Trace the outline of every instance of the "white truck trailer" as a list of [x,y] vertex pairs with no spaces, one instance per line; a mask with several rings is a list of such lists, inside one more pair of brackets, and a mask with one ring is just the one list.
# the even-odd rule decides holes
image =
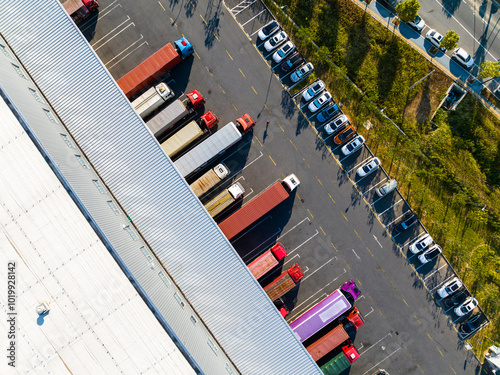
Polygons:
[[174,97],[174,92],[169,88],[167,84],[162,82],[158,85],[149,89],[131,103],[134,108],[139,115],[144,119],[146,117],[168,100]]

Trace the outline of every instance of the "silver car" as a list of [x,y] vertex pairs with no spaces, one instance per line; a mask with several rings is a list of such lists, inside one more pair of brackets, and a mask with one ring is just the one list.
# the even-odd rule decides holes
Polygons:
[[443,284],[442,287],[437,290],[437,294],[442,298],[445,298],[455,293],[460,289],[461,289],[463,285],[461,281],[458,277],[455,277]]
[[434,241],[430,235],[431,234],[427,234],[413,242],[409,247],[409,250],[414,254],[416,254],[426,250]]
[[312,63],[307,63],[299,68],[293,73],[291,74],[290,78],[293,83],[297,82],[309,74],[313,71],[314,67]]
[[319,80],[311,85],[303,94],[303,98],[306,102],[310,100],[318,94],[325,89],[325,85],[323,81]]
[[388,194],[397,188],[398,184],[398,183],[395,179],[391,179],[381,187],[375,190],[376,194],[380,197],[382,197]]

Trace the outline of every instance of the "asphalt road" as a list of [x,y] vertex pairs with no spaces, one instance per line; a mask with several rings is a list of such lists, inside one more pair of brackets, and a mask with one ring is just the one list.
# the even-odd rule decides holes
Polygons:
[[[280,81],[279,71],[261,52],[261,43],[256,43],[256,31],[271,18],[259,2],[175,1],[167,2],[101,1],[97,22],[90,21],[80,26],[99,56],[116,79],[120,77],[166,43],[185,35],[196,47],[196,55],[177,66],[166,80],[178,95],[196,88],[208,99],[205,108],[215,111],[223,125],[247,112],[257,121],[255,129],[211,165],[224,161],[232,173],[229,179],[219,186],[217,192],[234,181],[240,181],[246,189],[245,203],[279,178],[294,172],[302,182],[296,194],[251,228],[234,239],[233,244],[247,264],[278,240],[284,244],[289,254],[281,268],[285,269],[298,262],[306,275],[299,287],[287,294],[286,303],[292,310],[287,320],[291,321],[352,277],[364,293],[355,304],[365,316],[366,323],[357,333],[354,342],[361,356],[352,366],[350,374],[373,374],[381,367],[393,374],[477,374],[477,361],[463,346],[457,335],[453,322],[457,317],[444,312],[434,298],[434,290],[453,273],[442,257],[428,266],[421,266],[407,251],[408,244],[424,232],[418,224],[397,237],[392,231],[395,223],[410,208],[399,192],[378,201],[373,191],[388,178],[382,169],[363,179],[355,177],[356,169],[372,156],[367,146],[349,158],[343,157],[310,112],[300,110],[301,104],[291,98]],[[261,281],[263,285],[272,280],[271,275]]]

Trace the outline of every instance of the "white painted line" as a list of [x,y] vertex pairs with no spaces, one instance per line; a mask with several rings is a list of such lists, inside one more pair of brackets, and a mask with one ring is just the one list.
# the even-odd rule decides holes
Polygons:
[[[132,47],[137,43],[144,39],[143,35],[141,34],[139,39],[134,42],[131,44],[126,48],[116,55],[105,64],[106,65],[107,65],[114,60],[118,58],[121,54],[125,53],[128,49]],[[147,44],[147,42],[143,42],[143,44]]]
[[248,193],[245,192],[245,197],[247,197],[253,193],[253,189],[250,189],[250,192]]
[[374,188],[382,182],[384,182],[387,178],[388,177],[384,177],[381,181],[378,182],[369,189],[362,194],[363,196]]
[[248,2],[247,1],[243,0],[245,1],[242,1],[232,8],[230,10],[231,12],[236,8],[243,6],[239,4],[243,4]]
[[361,259],[357,254],[354,249],[352,249],[353,253],[354,253],[358,260],[362,260]]
[[[260,150],[260,156],[257,157],[252,161],[251,162],[246,164],[245,167],[244,167],[238,171],[233,173],[231,172],[232,175],[238,175],[240,173],[249,166],[259,159],[263,156],[263,154]],[[228,158],[224,159],[225,160]]]
[[262,10],[262,11],[253,17],[243,24],[241,26],[243,27],[248,23],[256,18],[261,14],[266,11],[264,10]]
[[[409,212],[412,210],[410,209],[409,209],[398,217],[388,224],[385,226],[387,227],[393,224],[393,223],[397,221],[404,216]],[[401,198],[400,202],[402,200]],[[399,201],[398,202],[399,204]]]
[[438,288],[448,281],[454,277],[456,276],[454,275],[451,276],[443,281],[444,282],[439,283],[437,286],[430,290],[428,291],[431,293],[436,289]]
[[[358,349],[359,357],[368,351],[383,340],[387,337],[390,336],[392,337],[392,335],[393,334],[389,333],[375,343],[369,347],[364,351],[361,354],[359,351],[360,348],[358,348]],[[373,312],[373,307],[372,310],[371,312]],[[366,313],[364,316],[366,317]]]
[[[109,62],[104,65],[109,69],[107,70],[111,69],[122,61],[134,52],[144,45],[148,45],[148,42],[144,42],[132,50],[122,58],[120,59],[115,63],[110,66],[107,66],[107,65]],[[142,35],[141,36],[142,38]]]
[[329,262],[335,259],[339,260],[338,259],[335,255],[334,257],[330,259],[321,266],[311,273],[305,277],[304,278],[303,280],[305,280],[311,276],[325,266],[329,264]]
[[318,232],[320,231],[316,230],[316,233],[312,236],[297,247],[288,253],[288,255],[289,255],[296,251],[297,250],[302,246],[308,242],[317,235],[320,233]]
[[94,48],[99,42],[105,38],[114,31],[125,23],[129,21],[131,17],[127,16],[127,19],[114,28],[109,32],[103,36],[103,37],[91,44],[92,47]]
[[365,159],[359,163],[349,170],[347,172],[348,174],[355,169],[366,163],[366,162],[372,158],[370,155],[369,157]]
[[371,311],[365,314],[362,315],[365,317],[365,318],[374,311],[373,307],[371,307]]
[[277,240],[279,240],[290,232],[305,221],[310,221],[310,219],[311,218],[307,217],[301,221],[293,227],[286,232],[282,234],[282,235],[277,238]]
[[[246,254],[245,253],[245,257],[243,260],[246,262],[250,257],[248,256],[260,249],[262,245],[264,245],[268,243],[270,244],[274,241],[269,241],[271,240],[278,234],[282,231],[281,230],[280,228],[278,231],[274,233],[269,237],[258,245],[253,249]],[[270,246],[271,245],[268,245],[264,247],[266,248]]]
[[383,247],[375,235],[373,235],[373,236],[375,240],[382,249]]
[[423,232],[421,233],[416,237],[409,239],[400,247],[403,248],[410,243],[412,243],[416,241],[420,238],[424,236],[424,235],[428,233],[427,232]]
[[381,213],[377,215],[379,217],[392,208],[397,204],[403,200],[402,198],[400,199],[396,202]]
[[246,9],[254,3],[257,1],[255,0],[253,1],[246,6],[242,8],[239,12],[235,13],[232,14],[235,16],[236,16],[240,13]]
[[[95,19],[99,16],[99,20],[100,20],[107,15],[116,8],[121,6],[121,4],[116,4],[115,6],[108,11],[104,13],[101,9],[98,15],[98,16],[93,16],[86,21],[85,21],[81,24],[82,28],[80,29],[83,34],[88,28],[96,26],[95,25]],[[111,3],[108,7],[112,5]],[[88,25],[88,26],[85,25],[89,24]]]
[[102,44],[98,47],[93,49],[96,51],[103,47],[104,46],[109,42],[111,41],[120,34],[125,31],[128,27],[133,26],[135,27],[135,24],[133,23],[131,23],[125,27],[117,33],[107,40]]
[[428,275],[424,278],[424,282],[426,280],[433,275],[446,266],[448,265],[446,263],[440,267],[435,271]]
[[242,232],[242,233],[237,236],[236,235],[236,239],[231,241],[233,243],[237,242],[240,239],[247,233],[256,227],[269,218],[273,219],[272,218],[272,216],[268,215],[254,225],[249,228],[248,228]]
[[366,374],[375,368],[381,363],[390,357],[401,349],[401,347],[400,347],[397,349],[389,355],[379,362],[373,366],[368,370],[361,375],[364,375]]

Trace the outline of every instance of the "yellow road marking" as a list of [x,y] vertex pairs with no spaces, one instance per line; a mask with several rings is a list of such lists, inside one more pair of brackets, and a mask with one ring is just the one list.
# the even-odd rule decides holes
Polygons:
[[269,157],[275,166],[276,166],[276,163],[275,162],[269,154]]
[[385,273],[385,271],[379,264],[379,268]]
[[278,121],[277,123],[281,129],[282,131],[283,133],[284,131],[284,130],[280,123]]
[[319,227],[321,231],[322,231],[325,236],[326,236],[326,234],[322,227],[320,225]]
[[449,365],[454,374],[456,375],[456,373],[452,366],[450,365]]
[[252,85],[251,87],[255,93],[257,96],[258,94],[254,87]]
[[170,19],[172,23],[173,24],[174,24],[174,20],[170,17]]
[[409,306],[405,299],[403,297],[403,300],[407,307],[409,307]]
[[289,140],[292,145],[295,149],[295,150],[299,150],[297,148],[292,141],[293,140]]
[[440,353],[442,356],[443,358],[444,356],[444,355],[438,347],[437,349]]
[[315,176],[318,181],[320,184],[321,185],[323,185],[320,179],[316,176]]
[[234,61],[232,57],[226,49],[226,52],[230,58],[230,59]]
[[336,250],[337,253],[338,251],[337,249],[332,242],[331,243],[332,247]]
[[271,112],[267,105],[265,103],[264,105],[266,109],[267,109],[270,114],[271,114]]
[[303,159],[304,163],[306,164],[309,169],[310,167],[309,165],[304,158]]
[[163,6],[159,0],[158,2],[161,7],[162,7],[163,11],[166,11],[164,7]]
[[424,372],[421,367],[417,364],[417,365],[421,371],[423,374]]
[[246,77],[242,71],[243,70],[239,69],[240,73],[242,74],[245,79]]
[[346,221],[348,221],[347,217],[346,217],[342,211],[341,212]]
[[355,234],[357,235],[360,240],[361,240],[361,238],[355,229],[354,230]]
[[[223,93],[224,95],[225,93],[225,92],[220,85],[219,83],[218,85],[219,87]],[[234,105],[233,104],[233,106],[234,106]]]
[[200,15],[200,16],[204,23],[207,25],[207,23],[201,14]]
[[362,286],[362,284],[358,278],[356,278],[357,281],[360,286]]
[[415,314],[414,316],[415,318],[420,325],[422,324],[416,316]]
[[216,34],[214,33],[215,38],[218,40],[219,43],[220,41]]
[[233,103],[231,103],[233,107],[235,110],[236,112],[237,110],[237,109]]
[[206,67],[207,72],[213,77],[213,76],[208,67]]
[[373,258],[374,256],[373,254],[368,247],[366,247],[366,248],[371,255]]
[[430,340],[433,341],[433,340],[429,333],[426,331],[426,333]]
[[257,137],[256,135],[255,138],[257,140],[261,147],[263,147],[262,143],[260,141]]
[[344,262],[349,269],[352,269],[350,267],[344,259]]
[[311,210],[307,209],[308,212],[313,219],[314,219],[314,217],[310,211]]
[[328,194],[328,195],[333,202],[335,205],[336,203],[330,194]]
[[201,60],[201,59],[197,53],[196,52],[195,50],[195,56],[196,54],[197,58]]
[[379,308],[379,312],[384,319],[385,319],[385,317],[381,310]]
[[398,289],[397,288],[391,280],[391,283],[393,287],[397,292]]

